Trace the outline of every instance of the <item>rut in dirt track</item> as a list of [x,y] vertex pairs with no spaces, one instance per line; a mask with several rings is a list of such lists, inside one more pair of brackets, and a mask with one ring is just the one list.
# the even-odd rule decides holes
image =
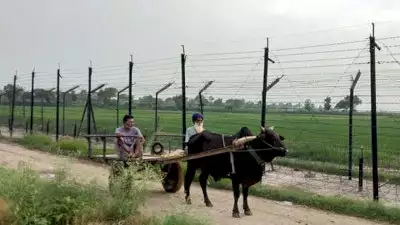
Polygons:
[[[214,205],[213,209],[204,206],[201,190],[198,185],[193,184],[191,189],[192,201],[192,205],[186,205],[184,202],[184,195],[182,190],[174,194],[169,194],[164,192],[160,184],[155,184],[152,189],[152,194],[146,206],[142,211],[147,214],[158,214],[176,212],[176,210],[183,210],[193,214],[210,218],[214,224],[229,225],[263,225],[267,224],[276,225],[297,225],[301,224],[316,225],[334,224],[347,225],[363,225],[384,224],[369,221],[353,217],[344,216],[308,208],[249,196],[249,205],[253,212],[253,216],[244,216],[242,209],[240,219],[230,217],[233,204],[233,192],[208,188],[209,196]],[[100,184],[107,186],[109,171],[107,166],[92,163],[88,163],[62,156],[57,156],[42,152],[29,150],[23,148],[16,145],[2,142],[0,145],[0,163],[10,168],[17,168],[21,162],[28,165],[36,171],[48,173],[61,167],[67,169],[69,175],[81,182],[87,183],[94,179]]]

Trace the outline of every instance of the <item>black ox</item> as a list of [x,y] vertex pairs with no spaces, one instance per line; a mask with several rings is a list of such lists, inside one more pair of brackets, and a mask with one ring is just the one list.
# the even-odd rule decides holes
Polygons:
[[261,132],[255,137],[247,127],[242,127],[239,132],[231,136],[226,136],[208,131],[204,131],[191,137],[187,144],[188,148],[188,154],[198,153],[204,151],[221,148],[225,146],[232,145],[237,138],[253,136],[252,140],[242,145],[240,149],[232,153],[233,162],[234,167],[232,167],[231,158],[231,153],[225,153],[197,159],[189,160],[187,164],[187,169],[184,181],[185,199],[187,204],[191,204],[190,191],[191,184],[195,175],[196,170],[201,169],[201,173],[199,179],[203,194],[205,203],[208,208],[213,206],[208,196],[206,188],[208,178],[211,174],[215,181],[219,181],[222,177],[231,179],[234,196],[234,202],[232,216],[238,218],[240,217],[238,206],[238,200],[240,196],[240,185],[242,185],[243,203],[244,215],[252,215],[247,200],[249,187],[261,181],[264,171],[264,166],[266,162],[270,162],[277,156],[285,157],[288,151],[283,141],[285,139],[270,128],[265,128],[261,127]]

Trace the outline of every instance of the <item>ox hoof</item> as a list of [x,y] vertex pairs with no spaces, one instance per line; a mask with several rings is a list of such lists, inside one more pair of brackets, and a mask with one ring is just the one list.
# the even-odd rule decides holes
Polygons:
[[213,207],[213,204],[210,202],[205,202],[207,208],[208,207]]
[[233,218],[240,218],[240,216],[239,212],[233,212],[232,215]]
[[252,214],[251,210],[245,210],[244,213],[246,216],[252,216]]
[[191,199],[190,198],[186,198],[185,202],[186,200],[186,204],[190,205],[191,203]]

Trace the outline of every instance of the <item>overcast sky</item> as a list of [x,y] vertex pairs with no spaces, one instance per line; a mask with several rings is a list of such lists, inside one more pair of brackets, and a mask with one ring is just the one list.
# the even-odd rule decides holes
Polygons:
[[[263,65],[263,49],[266,45],[266,37],[270,37],[270,57],[277,62],[269,65],[269,82],[282,74],[286,75],[268,94],[268,102],[279,101],[304,102],[308,97],[319,104],[329,94],[335,103],[348,94],[351,74],[355,75],[359,69],[363,72],[356,91],[364,102],[360,109],[369,110],[369,69],[368,36],[371,32],[371,21],[376,22],[376,36],[382,49],[377,55],[377,60],[392,62],[377,65],[378,101],[380,110],[400,110],[400,64],[393,63],[400,54],[400,22],[400,2],[392,0],[379,1],[365,0],[350,1],[340,0],[333,1],[311,0],[302,1],[290,0],[271,1],[251,0],[204,0],[200,1],[186,0],[162,0],[154,1],[120,0],[116,1],[94,0],[70,0],[66,1],[48,0],[16,0],[10,1],[0,0],[0,86],[11,83],[13,74],[18,70],[18,84],[26,87],[30,86],[30,73],[35,65],[37,73],[36,88],[53,88],[56,83],[55,73],[60,62],[63,78],[60,86],[64,90],[78,84],[87,89],[87,67],[92,59],[94,86],[103,83],[119,88],[126,86],[128,79],[128,61],[133,53],[134,67],[134,97],[152,94],[168,82],[175,81],[174,85],[163,94],[168,96],[180,93],[180,53],[184,44],[187,55],[187,81],[189,97],[194,97],[205,81],[216,80],[205,94],[225,98],[244,97],[248,100],[260,100]],[[321,47],[298,49],[296,46],[325,45]],[[334,46],[324,44],[340,43]]]

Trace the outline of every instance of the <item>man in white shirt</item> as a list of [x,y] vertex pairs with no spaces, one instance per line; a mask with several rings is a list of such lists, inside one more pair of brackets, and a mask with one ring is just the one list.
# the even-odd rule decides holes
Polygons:
[[[189,127],[186,129],[185,142],[187,144],[190,138],[194,135],[203,131],[203,115],[199,113],[194,113],[193,112],[192,117],[193,126]],[[187,154],[187,146],[185,149],[185,153]]]
[[[142,145],[145,141],[140,129],[134,126],[135,124],[134,117],[131,115],[125,115],[123,118],[123,126],[116,129],[116,137],[115,147],[121,161],[126,159],[126,155],[130,157],[142,157]],[[130,137],[123,137],[128,136]]]

